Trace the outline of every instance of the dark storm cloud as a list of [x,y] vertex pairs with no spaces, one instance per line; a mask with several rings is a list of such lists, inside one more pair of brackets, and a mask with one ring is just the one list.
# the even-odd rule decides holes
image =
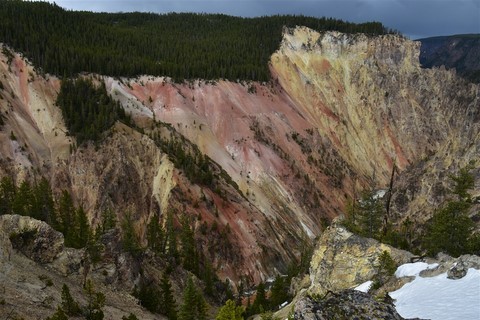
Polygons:
[[242,0],[238,1],[230,0],[139,0],[135,1],[121,0],[103,0],[97,1],[83,0],[58,0],[57,4],[66,8],[82,10],[117,12],[139,11],[165,13],[170,12],[194,12],[217,13],[249,17],[276,14],[301,14],[320,17],[322,16],[333,17],[355,22],[379,21],[388,27],[398,30],[412,38],[465,33],[480,33],[480,0],[335,0],[256,0]]

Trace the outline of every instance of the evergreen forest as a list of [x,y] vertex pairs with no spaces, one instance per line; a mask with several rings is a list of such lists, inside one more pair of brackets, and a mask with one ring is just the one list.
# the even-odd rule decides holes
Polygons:
[[114,101],[108,94],[103,81],[97,88],[91,80],[80,78],[76,80],[64,79],[57,99],[56,104],[60,107],[68,129],[70,134],[74,135],[77,139],[78,145],[88,140],[96,142],[100,140],[102,133],[108,129],[118,120],[119,120],[131,126],[131,118],[125,112],[118,101]]
[[165,14],[141,13],[98,13],[69,11],[51,3],[7,0],[0,2],[0,41],[21,52],[44,72],[61,76],[73,76],[82,72],[89,72],[112,76],[133,77],[144,74],[172,77],[176,81],[199,78],[206,79],[216,79],[268,81],[270,77],[268,62],[272,53],[277,50],[281,41],[283,27],[306,26],[316,30],[336,30],[348,33],[363,33],[375,35],[395,32],[376,22],[357,24],[331,18],[318,18],[288,15],[251,18],[245,18],[216,14],[173,13]]

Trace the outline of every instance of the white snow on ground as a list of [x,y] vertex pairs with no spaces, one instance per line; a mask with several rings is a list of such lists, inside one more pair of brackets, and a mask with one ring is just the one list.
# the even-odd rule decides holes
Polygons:
[[434,269],[438,267],[438,263],[428,264],[424,262],[417,262],[413,263],[409,263],[402,265],[398,267],[394,275],[398,278],[409,276],[418,276],[421,271],[428,269]]
[[364,283],[363,283],[355,288],[353,289],[359,291],[366,293],[368,292],[373,282],[374,281],[368,281]]
[[421,266],[417,263],[404,265],[398,268],[396,274],[402,274],[417,275],[414,281],[406,284],[398,290],[388,294],[395,300],[395,306],[399,314],[405,318],[412,318],[417,317],[425,319],[438,320],[476,320],[480,319],[480,270],[470,268],[466,276],[457,280],[446,279],[448,274],[444,273],[434,277],[428,277],[424,278],[418,275]]

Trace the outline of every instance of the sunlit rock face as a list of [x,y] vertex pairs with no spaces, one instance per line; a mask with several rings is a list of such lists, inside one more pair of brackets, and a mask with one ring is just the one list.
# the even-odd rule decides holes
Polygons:
[[310,276],[311,284],[308,293],[323,296],[329,291],[338,292],[336,291],[353,288],[361,284],[374,278],[378,271],[379,257],[384,251],[388,252],[394,261],[399,264],[408,262],[412,254],[406,251],[399,250],[379,242],[373,239],[365,238],[356,235],[339,226],[330,226],[322,235],[318,242],[313,255],[310,267]]
[[394,35],[371,37],[364,35],[349,35],[333,32],[321,34],[306,28],[298,28],[293,30],[286,30],[281,48],[272,58],[272,67],[279,81],[292,98],[301,106],[323,136],[329,137],[341,155],[357,172],[376,179],[377,183],[386,183],[393,161],[401,170],[436,151],[447,141],[468,141],[468,145],[478,134],[478,87],[459,80],[451,73],[435,69],[429,70],[421,69],[418,61],[419,44]]

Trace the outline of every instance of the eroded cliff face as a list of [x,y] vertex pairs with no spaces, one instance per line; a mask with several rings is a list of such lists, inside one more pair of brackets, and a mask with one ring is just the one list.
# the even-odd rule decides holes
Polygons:
[[[284,272],[288,263],[295,259],[302,239],[307,240],[320,230],[319,220],[315,221],[307,215],[296,215],[297,203],[290,204],[286,197],[263,180],[253,181],[254,173],[246,168],[242,170],[229,153],[218,143],[209,126],[200,122],[195,126],[186,111],[172,123],[180,134],[194,136],[194,132],[202,131],[206,133],[191,140],[217,162],[214,166],[218,190],[209,187],[192,184],[161,150],[150,137],[122,124],[116,124],[98,147],[91,144],[76,146],[74,139],[68,136],[60,111],[54,104],[59,88],[59,80],[53,77],[44,78],[36,74],[32,67],[17,54],[10,64],[2,57],[2,86],[1,114],[4,121],[0,135],[2,142],[1,165],[2,175],[12,175],[18,184],[25,179],[33,181],[46,175],[57,193],[64,189],[71,191],[75,202],[87,211],[92,225],[99,222],[101,212],[108,207],[114,209],[120,221],[126,212],[130,212],[135,220],[135,226],[145,245],[145,227],[153,217],[165,217],[168,211],[173,211],[177,216],[186,215],[192,217],[197,229],[204,228],[204,234],[198,233],[198,241],[207,256],[218,269],[219,276],[235,280],[244,275],[256,283],[278,272]],[[103,78],[113,95],[130,111],[139,125],[144,125],[147,133],[154,124],[152,111],[128,92],[129,87],[109,78]],[[220,176],[222,167],[227,169],[228,175],[244,177],[238,180],[239,190]],[[248,95],[246,86],[232,84],[240,94]],[[132,88],[144,89],[139,83],[132,82]],[[176,105],[174,109],[187,110],[186,105]],[[176,88],[176,84],[168,83],[167,88]],[[190,126],[196,127],[196,131],[185,130]],[[268,170],[276,173],[277,168],[269,168],[266,162]],[[270,193],[266,197],[262,188]],[[252,149],[246,152],[256,154]],[[217,90],[215,85],[208,86]],[[261,160],[256,161],[264,166]],[[229,165],[236,169],[230,170]]]
[[[347,35],[335,32],[321,33],[301,27],[291,30],[286,30],[281,48],[272,57],[272,73],[298,107],[301,113],[307,116],[313,127],[318,128],[320,136],[327,138],[350,168],[357,185],[372,189],[386,187],[394,163],[397,168],[397,177],[394,181],[392,211],[396,218],[403,219],[407,217],[422,223],[431,217],[433,211],[444,199],[449,187],[448,174],[454,174],[458,169],[477,159],[480,151],[479,129],[480,111],[479,88],[460,79],[453,73],[440,69],[421,69],[419,62],[419,44],[394,35],[371,37],[364,35]],[[478,161],[473,171],[476,181],[480,178]],[[480,194],[477,182],[472,194],[476,196]]]
[[479,116],[478,87],[459,80],[451,73],[436,69],[421,69],[418,61],[419,44],[394,35],[371,37],[364,35],[349,35],[333,32],[321,34],[306,28],[287,29],[280,50],[272,56],[272,70],[280,83],[323,136],[328,137],[341,155],[357,174],[370,178],[378,185],[384,185],[388,181],[393,163],[402,171],[410,165],[442,148],[446,144],[469,144],[478,138]]
[[[5,56],[0,57],[1,112],[4,123],[0,131],[0,173],[14,175],[17,181],[47,176],[56,190],[69,189],[76,202],[84,206],[92,223],[97,223],[101,210],[112,206],[120,217],[127,211],[132,212],[136,220],[136,228],[143,237],[147,222],[155,216],[165,217],[169,210],[194,217],[198,229],[205,223],[208,231],[215,224],[228,235],[225,243],[208,232],[197,239],[222,276],[237,280],[242,274],[257,282],[285,269],[286,265],[297,258],[302,245],[320,234],[328,220],[342,213],[346,199],[362,189],[386,188],[394,163],[398,169],[393,205],[400,218],[410,216],[424,221],[442,199],[434,187],[445,174],[479,156],[479,113],[478,86],[466,83],[447,70],[421,70],[418,61],[418,44],[397,36],[370,37],[363,35],[347,35],[334,32],[318,33],[304,27],[285,31],[281,46],[271,59],[272,82],[268,83],[213,81],[199,80],[177,84],[167,78],[146,76],[135,79],[118,79],[100,77],[113,97],[131,114],[144,133],[120,124],[115,125],[100,145],[87,145],[71,148],[75,141],[68,135],[59,109],[54,104],[59,88],[59,79],[41,76],[17,54],[9,64]],[[150,138],[157,121],[171,124],[175,132],[212,159],[219,190],[191,183]],[[221,175],[222,168],[233,182]]]
[[69,145],[73,139],[66,136],[66,129],[62,117],[61,110],[54,104],[60,84],[58,79],[51,77],[44,78],[38,76],[33,67],[16,54],[11,62],[2,54],[0,61],[0,78],[3,88],[0,93],[1,116],[5,124],[1,127],[0,136],[1,159],[0,172],[16,176],[20,181],[31,177],[36,169],[46,169],[50,173],[57,163],[66,160],[69,154]]

